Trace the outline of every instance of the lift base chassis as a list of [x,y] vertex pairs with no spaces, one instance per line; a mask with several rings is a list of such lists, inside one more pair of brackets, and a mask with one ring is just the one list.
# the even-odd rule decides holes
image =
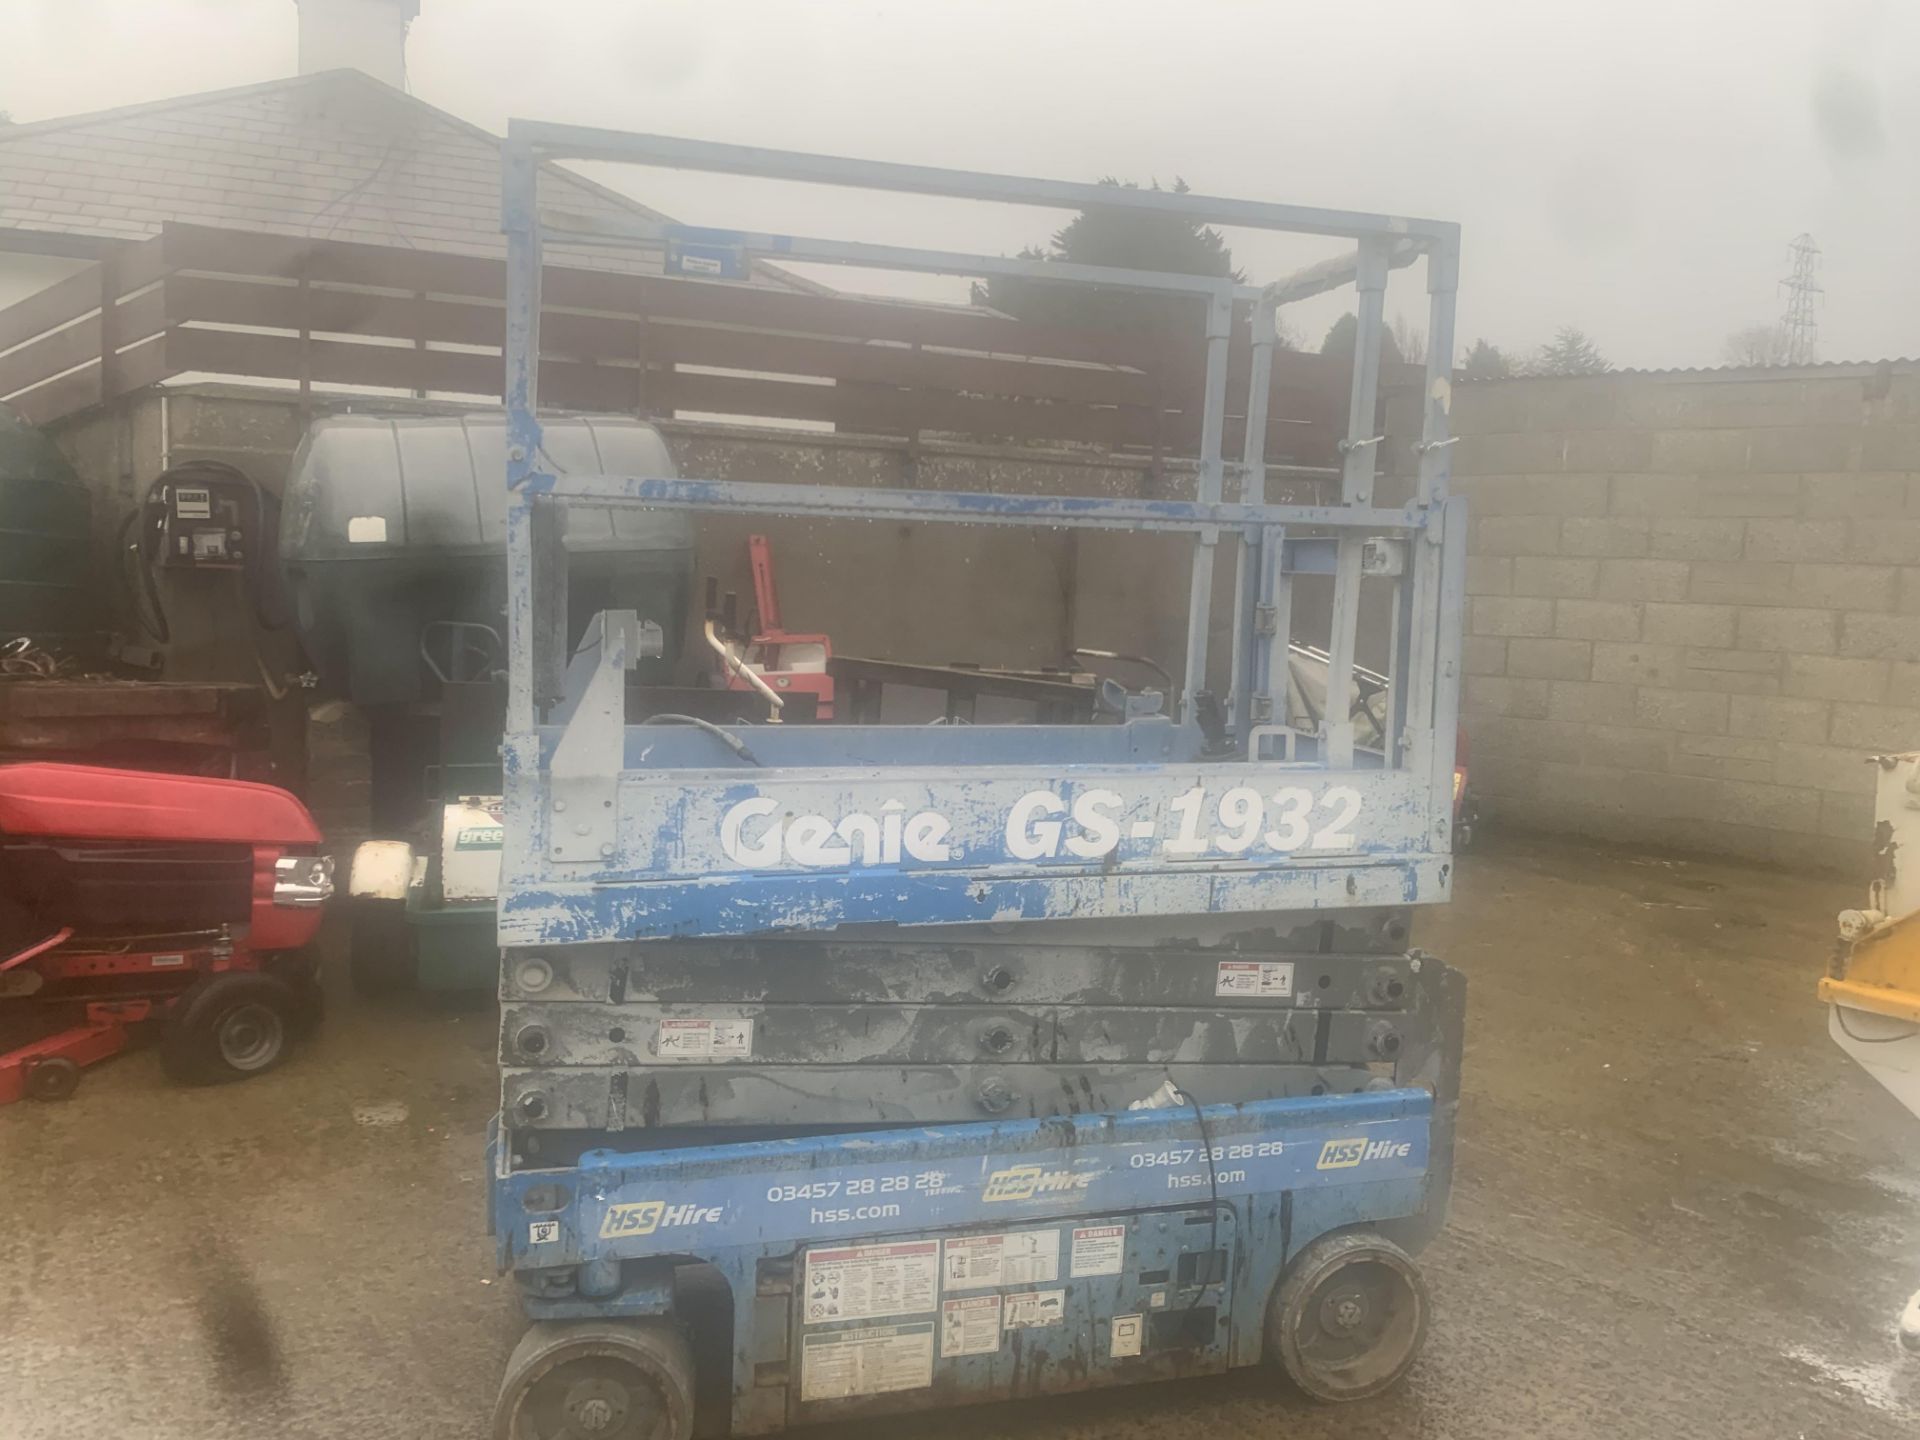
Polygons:
[[[502,1057],[537,1027],[542,1065],[514,1055],[503,1069],[503,1120],[492,1137],[492,1233],[539,1337],[652,1325],[689,1340],[709,1403],[727,1407],[735,1433],[765,1433],[821,1419],[1226,1371],[1267,1355],[1277,1287],[1315,1243],[1362,1228],[1415,1253],[1443,1221],[1449,1188],[1464,998],[1463,977],[1429,956],[1378,949],[1406,912],[1316,918],[1254,950],[765,940],[595,947],[506,959]],[[741,1055],[661,1058],[675,1025],[730,1025]],[[1017,1034],[1018,1053],[980,1053],[1000,1033]]]
[[496,1139],[495,1233],[532,1318],[665,1324],[703,1351],[702,1379],[725,1376],[734,1434],[767,1433],[818,1420],[1203,1374],[1259,1363],[1270,1353],[1269,1319],[1284,1273],[1317,1241],[1361,1226],[1418,1245],[1443,1212],[1453,1108],[1419,1089],[896,1130],[673,1150],[589,1152],[568,1172],[508,1171]]

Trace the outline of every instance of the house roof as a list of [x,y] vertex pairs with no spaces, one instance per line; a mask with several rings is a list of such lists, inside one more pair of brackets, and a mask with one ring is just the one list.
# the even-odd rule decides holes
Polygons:
[[[500,140],[486,131],[354,70],[337,70],[0,129],[0,250],[11,231],[19,248],[90,249],[102,241],[146,238],[168,221],[493,257],[505,254],[499,219]],[[611,219],[662,218],[659,212],[556,166],[547,165],[542,199],[569,210]],[[660,272],[660,250],[550,247],[551,259],[593,268]],[[761,283],[814,291],[824,288],[773,267],[761,266]]]

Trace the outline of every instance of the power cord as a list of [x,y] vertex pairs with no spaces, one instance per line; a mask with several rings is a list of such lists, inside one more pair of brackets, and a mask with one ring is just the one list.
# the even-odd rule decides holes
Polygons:
[[1210,1191],[1210,1235],[1206,1274],[1201,1276],[1193,1297],[1186,1308],[1186,1314],[1197,1308],[1209,1285],[1213,1257],[1219,1253],[1218,1237],[1219,1200],[1217,1167],[1209,1129],[1199,1102],[1185,1088],[1173,1083],[1169,1077],[1173,1093],[1180,1097],[1192,1110],[1201,1137],[1203,1159],[1207,1169]]
[[130,536],[135,527],[143,522],[147,506],[143,505],[129,512],[121,522],[117,543],[120,562],[120,579],[126,593],[129,613],[142,631],[161,646],[171,644],[170,626],[152,572],[152,563],[145,534]]
[[1870,1037],[1858,1034],[1850,1027],[1845,1017],[1845,1007],[1835,1004],[1832,1008],[1836,1022],[1841,1030],[1849,1039],[1862,1044],[1880,1044],[1895,1043],[1909,1039],[1920,1034],[1920,1027],[1916,1027],[1900,1034],[1888,1036]]
[[695,727],[715,737],[742,759],[756,766],[764,765],[744,742],[721,727],[702,718],[680,713],[667,712],[653,715],[639,723],[646,724],[679,724]]

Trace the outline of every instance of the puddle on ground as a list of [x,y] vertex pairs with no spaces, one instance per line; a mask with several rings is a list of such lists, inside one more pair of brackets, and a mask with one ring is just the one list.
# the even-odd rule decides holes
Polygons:
[[1896,1348],[1886,1359],[1861,1363],[1844,1363],[1832,1360],[1804,1346],[1793,1346],[1784,1352],[1787,1358],[1811,1371],[1815,1377],[1836,1388],[1843,1389],[1875,1409],[1894,1416],[1920,1418],[1920,1367],[1897,1350],[1897,1341],[1890,1339],[1888,1344]]

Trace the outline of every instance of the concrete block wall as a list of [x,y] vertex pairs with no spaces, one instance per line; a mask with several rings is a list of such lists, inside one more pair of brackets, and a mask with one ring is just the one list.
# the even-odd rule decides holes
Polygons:
[[1872,828],[1872,753],[1920,748],[1920,363],[1765,372],[1683,372],[1461,384],[1455,395],[1455,485],[1472,507],[1463,711],[1485,810],[1522,825],[1832,869],[1864,866]]

